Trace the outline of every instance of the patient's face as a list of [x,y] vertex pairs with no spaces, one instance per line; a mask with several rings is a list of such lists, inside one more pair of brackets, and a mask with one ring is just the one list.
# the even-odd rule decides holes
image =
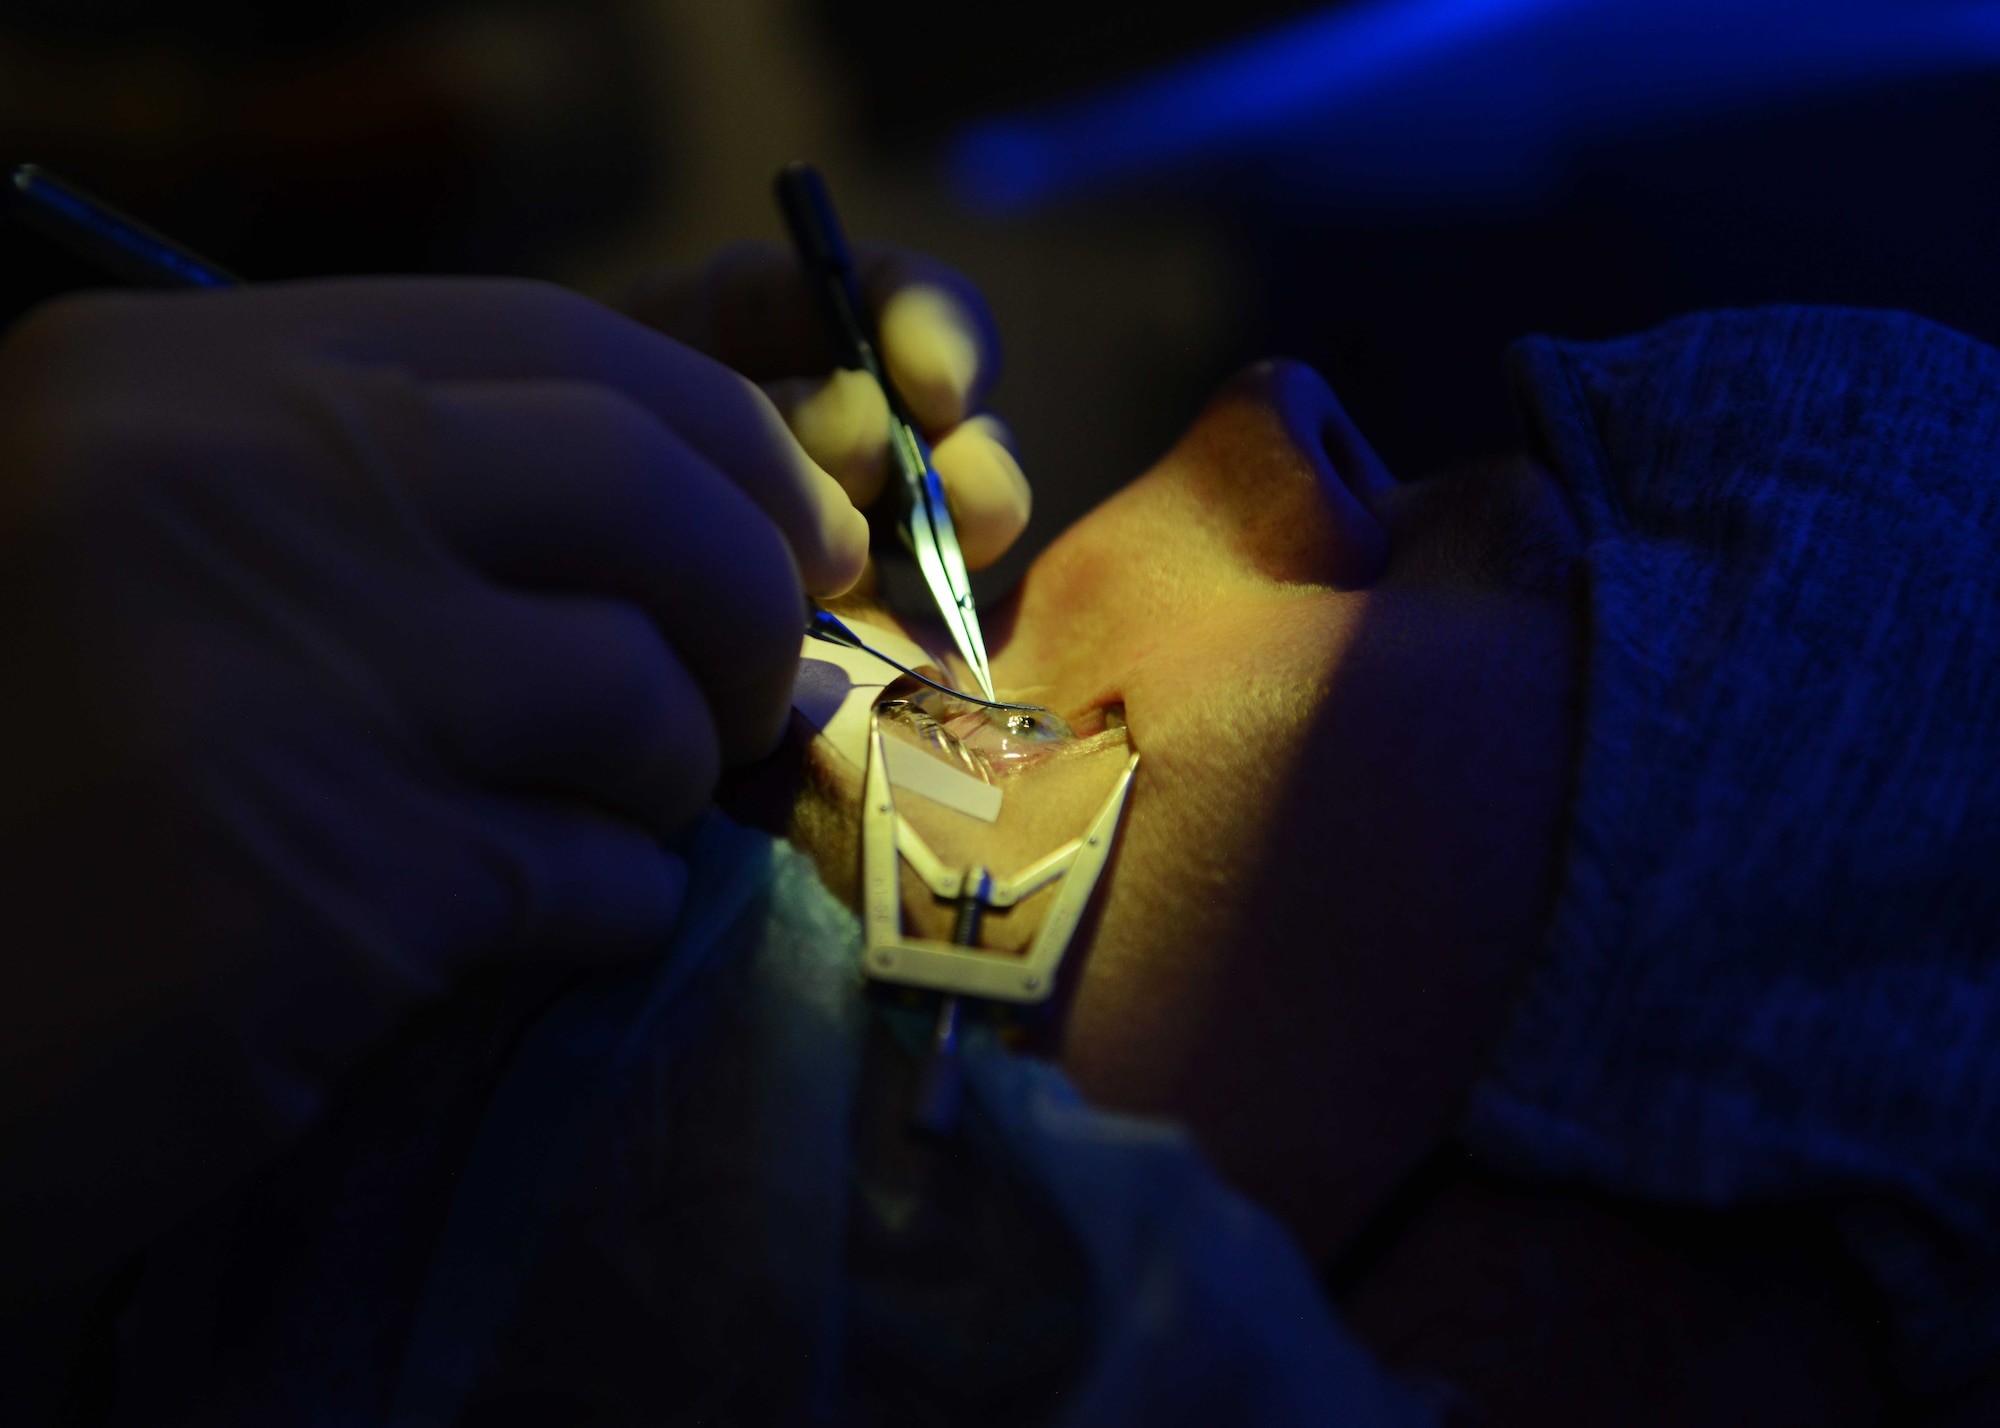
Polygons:
[[[1029,688],[1087,733],[1120,707],[1141,760],[1117,852],[1070,954],[1062,1020],[1051,1048],[1088,1096],[1109,1107],[1172,1114],[1190,1123],[1223,1173],[1286,1218],[1316,1254],[1330,1253],[1453,1123],[1546,912],[1571,748],[1572,609],[1562,573],[1574,535],[1548,477],[1526,462],[1477,475],[1395,485],[1381,472],[1316,376],[1282,363],[1254,369],[1228,386],[1159,465],[1065,532],[1036,562],[1012,600],[983,616],[997,687]],[[964,839],[998,839],[986,858],[1003,875],[1077,832],[1124,758],[1112,747],[1007,780],[1008,827],[982,834],[956,815]],[[823,750],[816,785],[793,824],[838,889],[853,887],[856,768]],[[943,915],[908,899],[916,930],[941,936]]]

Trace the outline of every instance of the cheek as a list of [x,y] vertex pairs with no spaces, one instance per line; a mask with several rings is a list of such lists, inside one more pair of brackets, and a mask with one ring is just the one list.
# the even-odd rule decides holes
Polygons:
[[1250,792],[1268,782],[1282,783],[1346,653],[1355,623],[1366,602],[1365,597],[1303,595],[1293,592],[1215,598],[1205,612],[1161,627],[1146,659],[1132,666],[1125,689],[1128,716],[1144,751],[1220,788]]
[[[1532,944],[1551,859],[1564,734],[1510,693],[1540,660],[1502,627],[1385,597],[1327,597],[1265,611],[1238,606],[1227,629],[1195,626],[1133,679],[1126,706],[1142,761],[1128,833],[1077,994],[1063,1058],[1084,1091],[1108,1104],[1183,1118],[1225,1175],[1279,1214],[1316,1253],[1339,1247],[1451,1125],[1507,1003],[1517,960]],[[1559,668],[1529,680],[1541,703],[1564,698]]]
[[1178,1110],[1177,1090],[1211,1036],[1207,1023],[1233,958],[1227,949],[1256,939],[1262,909],[1254,892],[1272,840],[1284,836],[1283,811],[1320,704],[1351,636],[1354,597],[1293,597],[1229,601],[1209,620],[1189,622],[1133,672],[1123,692],[1134,743],[1142,758],[1127,827],[1073,1013],[1067,1063],[1087,1089],[1115,1104],[1154,1110]]
[[1219,606],[1252,586],[1241,568],[1213,541],[1212,525],[1144,486],[1126,491],[1067,532],[1039,558],[1022,583],[1003,669],[1010,665],[1035,682],[1086,685],[1093,694],[1106,680],[1122,684],[1126,671],[1169,655],[1190,622],[1211,622]]

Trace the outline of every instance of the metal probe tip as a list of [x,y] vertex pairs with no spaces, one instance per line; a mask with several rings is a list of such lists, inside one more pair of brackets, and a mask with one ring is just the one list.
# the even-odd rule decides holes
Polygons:
[[805,633],[813,638],[862,651],[931,687],[959,699],[985,707],[1016,712],[1053,713],[1047,706],[999,701],[963,692],[928,677],[875,649],[863,641],[832,614],[814,607],[809,610],[809,622]]

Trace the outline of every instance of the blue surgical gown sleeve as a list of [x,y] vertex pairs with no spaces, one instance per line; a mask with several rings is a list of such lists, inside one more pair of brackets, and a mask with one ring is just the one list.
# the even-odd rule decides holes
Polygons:
[[154,1247],[120,1324],[112,1424],[315,1425],[779,1424],[1148,1425],[1430,1424],[1437,1414],[1347,1337],[1294,1243],[1270,1218],[1222,1185],[1178,1128],[1091,1109],[1054,1067],[1015,1056],[984,1032],[968,1041],[963,1135],[947,1152],[913,1151],[900,1128],[921,1013],[871,1001],[855,973],[860,927],[795,849],[711,814],[686,842],[691,888],[676,936],[656,960],[560,984],[514,978],[393,1049],[345,1107],[271,1170]]
[[485,1117],[426,1272],[387,1416],[390,1423],[508,1422],[508,1411],[589,1410],[595,1422],[995,1422],[1091,1425],[1178,1423],[1420,1425],[1436,1414],[1346,1336],[1296,1245],[1274,1221],[1222,1184],[1177,1127],[1092,1110],[1053,1066],[1015,1056],[983,1031],[966,1048],[967,1129],[957,1150],[908,1174],[867,1151],[868,1121],[897,1122],[865,1067],[904,1054],[893,1018],[863,996],[855,971],[859,927],[796,851],[716,817],[691,841],[691,906],[673,948],[643,975],[604,974],[549,1008],[526,1033]]

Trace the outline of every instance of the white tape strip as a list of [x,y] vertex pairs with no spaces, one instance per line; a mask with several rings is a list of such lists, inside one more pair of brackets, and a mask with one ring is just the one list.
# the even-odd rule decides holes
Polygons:
[[882,742],[890,783],[894,788],[919,794],[954,810],[990,823],[996,821],[1002,805],[1002,790],[948,765],[913,745],[885,736]]
[[[899,672],[869,654],[807,638],[803,641],[799,679],[794,692],[794,705],[834,748],[857,768],[865,767],[868,730],[873,704],[887,684],[900,677]],[[909,744],[885,738],[885,754],[891,784],[986,822],[997,821],[1003,793]],[[932,663],[929,654],[898,632],[850,619],[847,623],[860,637],[914,668]]]
[[[898,671],[870,654],[806,637],[802,642],[799,679],[794,692],[794,706],[857,771],[865,766],[868,728],[872,706],[886,685],[901,677]],[[933,662],[925,651],[900,633],[854,619],[845,622],[864,640],[913,668]]]

